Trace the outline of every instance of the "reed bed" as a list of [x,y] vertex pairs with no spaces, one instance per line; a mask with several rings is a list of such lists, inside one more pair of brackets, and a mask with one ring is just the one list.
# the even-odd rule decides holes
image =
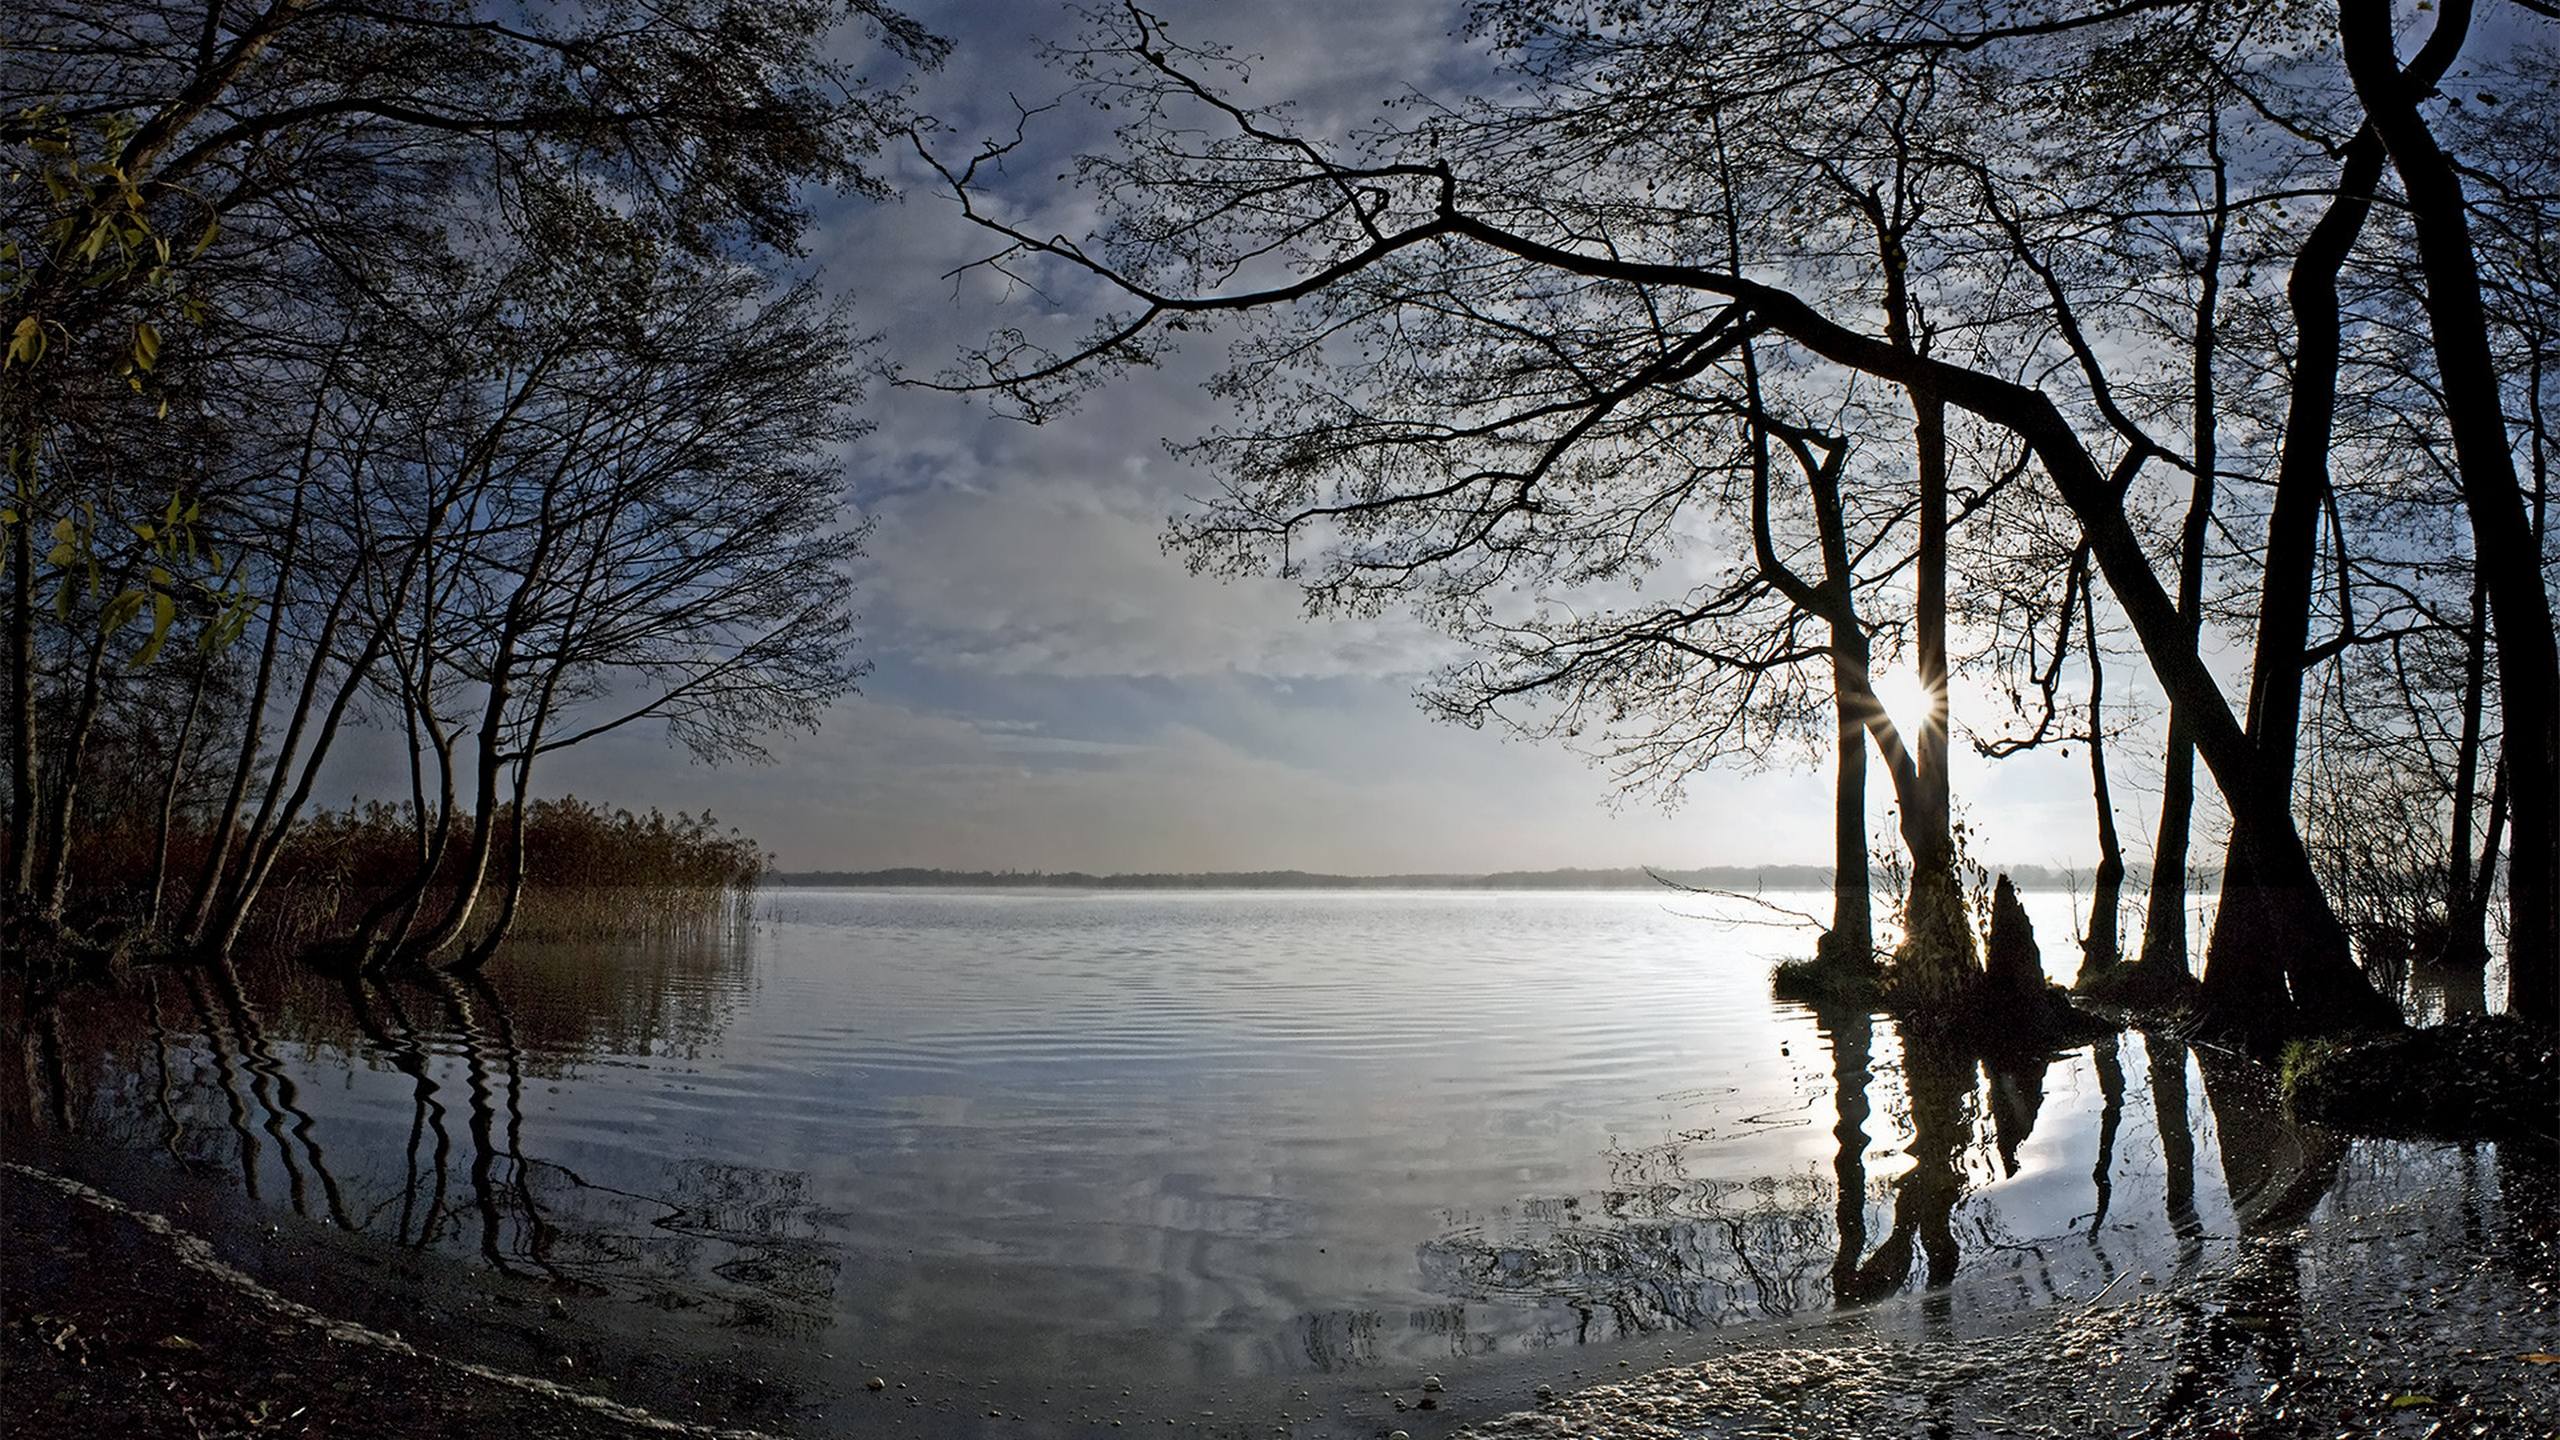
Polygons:
[[[769,862],[754,840],[706,813],[635,811],[567,796],[528,804],[524,829],[525,890],[510,938],[547,941],[669,936],[742,924]],[[248,947],[293,950],[350,934],[369,905],[413,876],[424,855],[417,817],[407,804],[369,802],[313,813],[291,831],[243,934]],[[148,883],[151,847],[137,837],[130,843],[92,847],[79,885],[89,898],[126,910]],[[165,915],[182,915],[214,837],[201,827],[174,835]],[[496,814],[488,873],[472,925],[475,932],[496,918],[506,878],[515,865],[512,806]],[[457,816],[449,850],[427,890],[421,913],[432,918],[452,903],[467,879],[470,815]]]

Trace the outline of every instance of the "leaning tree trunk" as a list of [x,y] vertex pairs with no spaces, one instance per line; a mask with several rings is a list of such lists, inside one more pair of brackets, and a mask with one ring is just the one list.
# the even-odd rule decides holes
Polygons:
[[2309,863],[2290,813],[2320,511],[2329,486],[2328,460],[2341,350],[2338,276],[2360,233],[2383,160],[2383,147],[2369,126],[2347,148],[2335,201],[2307,237],[2289,278],[2288,295],[2296,326],[2296,363],[2263,565],[2246,732],[2253,753],[2248,775],[2223,783],[2235,821],[2198,1004],[2207,1023],[2268,1047],[2298,1029],[2331,1030],[2396,1025],[2398,1015],[2355,968],[2347,939]]
[[[337,693],[325,713],[297,782],[281,802],[273,792],[261,807],[260,825],[251,831],[240,877],[225,895],[209,933],[211,954],[218,959],[228,957],[243,931],[280,856],[349,709],[365,685],[371,666],[378,660],[383,636],[390,622],[388,616],[376,628],[366,647],[352,658]],[[324,656],[314,656],[315,673]],[[281,770],[275,788],[282,789]]]
[[[357,580],[352,571],[334,598],[306,662],[294,709],[271,765],[254,819],[236,835],[237,819],[223,826],[207,869],[207,884],[188,927],[191,944],[212,940],[216,953],[227,953],[230,935],[235,937],[264,877],[259,857],[280,826],[290,826],[296,808],[285,804],[288,783],[318,701],[331,651]],[[342,687],[327,727],[329,733],[352,699],[352,687]],[[250,716],[251,733],[244,738],[244,758],[253,759],[258,717]],[[241,862],[235,874],[227,868],[229,852],[239,849]]]
[[[189,942],[200,941],[211,924],[264,733],[263,719],[281,648],[286,596],[298,553],[305,496],[308,486],[308,458],[316,432],[306,432],[304,469],[297,480],[287,518],[285,540],[266,607],[267,617],[253,682],[242,713],[243,735],[222,809],[210,832],[210,843],[183,931]],[[321,648],[324,652],[327,634],[333,631],[338,609],[333,605]],[[341,590],[339,605],[348,592]]]
[[[463,875],[447,912],[429,933],[405,946],[401,958],[427,962],[462,940],[485,887],[496,818],[495,812],[507,712],[514,697],[520,648],[532,623],[537,588],[547,582],[546,570],[559,534],[554,508],[555,494],[546,489],[538,517],[535,540],[516,587],[504,609],[489,670],[488,691],[476,737],[475,815]],[[542,691],[546,703],[559,676],[556,669]],[[528,742],[524,764],[530,767],[532,747]]]
[[[2482,584],[2488,589],[2497,643],[2501,709],[2508,728],[2502,752],[2511,785],[2509,1012],[2544,1026],[2560,1023],[2560,649],[2510,445],[2460,175],[2427,126],[2418,104],[2440,73],[2423,53],[2405,74],[2395,59],[2391,7],[2382,0],[2341,0],[2340,42],[2359,100],[2388,150],[2409,201],[2433,346]],[[2470,0],[2447,0],[2427,49],[2458,48],[2472,18]]]
[[526,846],[526,811],[533,742],[528,741],[528,753],[517,762],[509,817],[507,843],[510,862],[500,890],[498,909],[489,927],[450,967],[459,973],[477,973],[492,959],[509,934],[518,915],[528,873]]
[[499,720],[506,704],[508,687],[503,683],[493,685],[480,735],[474,796],[475,811],[459,878],[445,912],[426,933],[403,944],[397,958],[424,963],[456,944],[466,932],[486,885],[497,816]]
[[[416,866],[410,877],[384,894],[359,917],[352,936],[362,968],[372,969],[402,953],[423,902],[450,849],[455,823],[457,800],[452,738],[432,711],[432,699],[421,698],[413,709],[413,722],[423,715],[429,742],[438,763],[438,795],[434,810],[434,829],[422,838]],[[419,826],[425,826],[427,810],[421,790],[416,799]],[[413,730],[412,767],[417,765]]]

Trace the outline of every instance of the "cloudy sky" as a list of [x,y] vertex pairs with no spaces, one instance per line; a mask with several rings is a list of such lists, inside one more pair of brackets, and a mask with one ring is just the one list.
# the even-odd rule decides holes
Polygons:
[[[1218,413],[1197,385],[1209,353],[1097,394],[1072,418],[1034,429],[947,394],[882,389],[870,401],[878,428],[848,459],[854,500],[878,525],[864,573],[863,651],[877,668],[816,736],[786,737],[769,766],[700,769],[653,737],[628,736],[561,755],[544,789],[715,812],[766,840],[787,868],[1317,869],[1349,872],[1828,861],[1827,793],[1810,754],[1773,773],[1707,776],[1668,814],[1649,798],[1614,807],[1607,777],[1570,752],[1432,723],[1412,699],[1415,682],[1450,650],[1407,622],[1306,621],[1290,586],[1193,579],[1158,549],[1166,518],[1210,482],[1166,459],[1160,440],[1196,433]],[[1478,81],[1480,60],[1451,38],[1455,9],[1438,4],[1300,0],[1288,5],[1159,5],[1188,36],[1223,39],[1266,57],[1252,72],[1254,96],[1293,99],[1320,126],[1412,89],[1454,94]],[[984,294],[941,277],[985,248],[910,157],[895,164],[908,198],[892,205],[831,207],[811,252],[829,283],[849,291],[895,361],[930,374],[997,317]],[[948,68],[919,84],[919,105],[964,139],[1011,128],[1011,97],[1038,104],[1063,88],[1033,55],[1034,36],[1065,37],[1073,20],[1047,0],[916,5],[915,11],[958,44]],[[2089,824],[2084,762],[2048,756],[1958,771],[1994,859],[2051,863],[2085,859]],[[1010,195],[1070,233],[1080,229],[1054,162],[1092,135],[1088,116],[1061,110]],[[2150,798],[2127,793],[2120,808],[2138,858]],[[2142,758],[2127,756],[2125,783],[2147,779]],[[1000,319],[1035,322],[1019,303]]]

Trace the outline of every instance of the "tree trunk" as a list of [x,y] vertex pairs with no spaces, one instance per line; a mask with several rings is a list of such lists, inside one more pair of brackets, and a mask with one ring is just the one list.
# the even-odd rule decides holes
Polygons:
[[2224,783],[2235,821],[2199,1002],[2206,1022],[2265,1047],[2298,1029],[2329,1030],[2396,1025],[2397,1013],[2356,970],[2346,935],[2320,888],[2290,813],[2320,509],[2328,489],[2328,460],[2341,349],[2337,277],[2362,228],[2384,154],[2370,127],[2348,145],[2335,200],[2307,237],[2287,285],[2297,332],[2297,356],[2264,560],[2246,728],[2254,762],[2240,784]]
[[101,700],[108,635],[101,625],[91,637],[81,673],[80,689],[60,752],[38,829],[41,851],[36,880],[37,912],[49,922],[59,923],[65,907],[70,879],[69,857],[73,842],[73,819],[86,758]]
[[[2215,203],[2202,262],[2191,371],[2191,440],[2194,468],[2190,499],[2181,530],[2177,605],[2190,646],[2201,642],[2203,565],[2216,496],[2218,457],[2217,338],[2219,275],[2228,209],[2227,174],[2218,150],[2218,110],[2209,129],[2214,155]],[[2172,702],[2168,717],[2162,804],[2154,846],[2142,944],[2134,980],[2148,990],[2181,990],[2190,983],[2186,937],[2186,881],[2194,810],[2195,747],[2178,705]]]
[[[227,957],[237,941],[308,797],[346,712],[364,685],[366,674],[379,656],[382,629],[378,626],[373,640],[349,664],[347,673],[322,722],[297,783],[279,805],[274,789],[262,807],[259,826],[252,831],[250,847],[240,876],[217,914],[211,948],[216,958]],[[275,789],[281,790],[281,772]]]
[[[1881,715],[1868,681],[1871,659],[1868,640],[1857,615],[1854,577],[1838,486],[1845,446],[1835,444],[1827,459],[1816,459],[1809,436],[1791,434],[1788,445],[1804,475],[1816,522],[1824,575],[1820,585],[1808,585],[1777,556],[1770,520],[1770,422],[1763,411],[1755,353],[1747,341],[1741,349],[1747,392],[1751,405],[1753,450],[1752,529],[1755,557],[1763,577],[1792,603],[1826,621],[1834,681],[1837,751],[1834,803],[1834,916],[1817,945],[1817,963],[1874,969],[1872,893],[1865,834],[1866,746],[1869,717]],[[556,667],[546,685],[542,714],[547,716],[560,672]],[[580,589],[581,604],[592,583],[592,575]]]
[[[227,875],[222,868],[212,866],[209,885],[197,908],[204,919],[191,929],[191,939],[200,941],[217,928],[225,933],[216,950],[226,952],[244,914],[264,873],[258,858],[279,825],[290,825],[296,806],[287,806],[280,822],[278,812],[310,719],[346,605],[353,596],[358,572],[351,572],[339,589],[324,620],[297,692],[294,711],[273,761],[256,815],[240,838],[247,845],[239,875]],[[227,830],[217,842],[217,857],[222,857],[236,843]],[[350,696],[342,689],[335,714],[342,712]],[[255,740],[244,740],[244,751]]]
[[2154,843],[2144,917],[2142,941],[2135,963],[2136,968],[2192,978],[2187,946],[2187,878],[2193,822],[2196,757],[2192,736],[2187,734],[2173,703],[2170,711],[2163,771],[2164,794]]
[[431,962],[434,956],[451,947],[464,935],[485,887],[497,816],[501,729],[510,689],[505,679],[512,662],[513,636],[502,639],[498,661],[477,738],[478,750],[474,796],[475,811],[460,879],[445,912],[428,933],[407,943],[400,952],[403,959]]
[[[538,515],[535,542],[503,613],[488,674],[488,692],[477,734],[475,812],[464,874],[446,914],[428,934],[405,947],[404,957],[426,961],[458,942],[465,933],[485,885],[493,835],[505,723],[516,680],[519,649],[535,618],[532,609],[538,588],[547,581],[546,568],[559,535],[554,508],[556,491],[546,488]],[[556,668],[542,693],[546,706],[559,674]],[[525,747],[524,767],[529,769],[536,744],[530,738]],[[538,740],[538,720],[532,734]]]
[[[200,941],[211,922],[238,828],[239,820],[263,736],[263,720],[281,644],[285,596],[297,556],[307,484],[307,455],[313,439],[306,433],[305,477],[297,481],[288,515],[285,542],[267,604],[267,618],[253,684],[242,716],[243,736],[224,803],[210,833],[210,841],[184,931],[189,942]],[[332,631],[336,611],[333,605],[332,624],[324,625],[324,637]]]
[[518,913],[528,871],[525,849],[527,792],[532,761],[532,742],[528,742],[527,753],[517,764],[508,827],[509,864],[500,894],[499,909],[488,930],[461,955],[451,968],[463,974],[475,974],[487,964],[505,940]]
[[177,803],[193,738],[212,671],[211,661],[200,658],[187,710],[173,748],[158,812],[152,877],[143,923],[144,932],[157,932],[168,878]]
[[2093,586],[2083,586],[2081,595],[2084,636],[2089,658],[2088,742],[2100,859],[2096,870],[2089,929],[2077,978],[2082,983],[2117,966],[2120,960],[2119,914],[2125,869],[2121,843],[2115,822],[2106,763],[2102,700],[2104,682],[2103,663],[2095,627]]
[[2475,875],[2469,890],[2471,905],[2469,912],[2457,920],[2477,938],[2479,950],[2485,955],[2487,950],[2486,937],[2487,904],[2494,888],[2496,868],[2507,811],[2507,792],[2505,768],[2502,760],[2494,773],[2487,819],[2484,825]]
[[[498,914],[488,931],[453,967],[466,974],[476,974],[490,961],[513,927],[527,879],[526,830],[530,775],[540,751],[545,724],[554,711],[560,684],[569,670],[565,660],[553,665],[542,680],[524,738],[522,753],[516,760],[509,828],[510,863]],[[591,566],[571,607],[571,626],[594,578]]]
[[2475,891],[2474,822],[2482,757],[2487,638],[2486,591],[2476,580],[2472,590],[2472,613],[2466,637],[2464,697],[2448,846],[2443,940],[2436,954],[2426,958],[2441,966],[2485,968],[2488,958],[2485,930],[2486,892]]
[[[17,522],[11,526],[10,591],[10,652],[12,665],[8,699],[12,748],[11,797],[8,829],[10,914],[21,917],[32,912],[35,889],[37,794],[41,779],[37,745],[34,569],[35,565],[34,455],[21,453],[15,465]],[[32,445],[32,436],[22,430],[22,445]]]
[[[2391,7],[2380,0],[2341,0],[2340,42],[2356,93],[2403,181],[2418,249],[2433,347],[2482,583],[2488,591],[2497,644],[2501,707],[2507,729],[2502,753],[2511,784],[2509,1012],[2542,1026],[2560,1023],[2560,819],[2560,645],[2510,446],[2460,177],[2427,126],[2417,104],[2442,72],[2423,54],[2404,75],[2394,54]],[[2427,50],[2458,48],[2472,18],[2470,0],[2447,0]]]
[[[377,900],[359,919],[352,934],[362,968],[372,968],[403,953],[423,901],[450,850],[457,807],[453,743],[440,718],[432,714],[432,701],[421,697],[412,712],[413,725],[423,718],[430,746],[437,760],[439,783],[432,831],[422,835],[418,864],[409,878]],[[422,791],[413,779],[419,826],[425,827],[427,810]],[[416,750],[413,738],[412,765],[416,767]]]
[[1850,696],[1837,684],[1835,675],[1835,706],[1838,744],[1834,801],[1834,913],[1830,928],[1821,938],[1817,956],[1826,962],[1865,965],[1874,964],[1872,889],[1866,838],[1867,735]]
[[[1952,1015],[1982,971],[1956,870],[1948,767],[1951,753],[1946,614],[1949,462],[1944,398],[1911,388],[1918,495],[1918,536],[1915,558],[1915,661],[1930,710],[1914,741],[1910,793],[1902,796],[1901,825],[1912,865],[1904,916],[1904,939],[1894,958],[1892,985],[1899,996],[1926,1011]],[[1888,344],[1908,355],[1922,355],[1925,347],[1907,286],[1909,262],[1899,218],[1889,223],[1877,199],[1866,201],[1877,232]]]
[[1899,995],[1925,1008],[1950,1011],[1961,1003],[1981,971],[1957,870],[1951,812],[1948,666],[1946,645],[1947,457],[1943,403],[1927,399],[1915,401],[1920,500],[1915,621],[1917,670],[1931,709],[1914,742],[1914,790],[1902,806],[1902,830],[1911,858],[1911,878],[1904,919],[1904,939],[1895,957],[1893,985]]

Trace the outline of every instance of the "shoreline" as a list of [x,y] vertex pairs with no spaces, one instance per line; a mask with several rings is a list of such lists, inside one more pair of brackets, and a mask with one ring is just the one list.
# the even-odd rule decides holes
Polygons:
[[[1455,1362],[1434,1410],[1392,1410],[1388,1397],[1421,1399],[1418,1378],[1356,1371],[1306,1409],[1306,1376],[1230,1388],[1212,1411],[1158,1397],[1042,1413],[890,1390],[876,1425],[812,1407],[789,1386],[701,1355],[663,1355],[663,1373],[627,1384],[625,1366],[656,1338],[585,1307],[525,1302],[509,1315],[486,1314],[486,1290],[452,1260],[428,1256],[425,1274],[365,1275],[348,1249],[267,1230],[306,1272],[296,1289],[380,1286],[419,1320],[414,1337],[297,1300],[248,1275],[194,1227],[15,1158],[0,1169],[7,1216],[7,1414],[17,1433],[323,1434],[726,1437],[735,1440],[874,1433],[1083,1435],[1171,1428],[1188,1439],[1284,1434],[1506,1440],[1602,1435],[1647,1439],[1827,1433],[2038,1436],[2288,1434],[2548,1436],[2560,1415],[2560,1220],[2486,1249],[2475,1232],[2488,1191],[2430,1186],[2297,1226],[2247,1234],[2177,1278],[2124,1273],[2097,1293],[2002,1309],[1942,1289],[1878,1306],[1546,1356]],[[2486,1162],[2506,1213],[2560,1216],[2549,1167]],[[493,1329],[514,1330],[524,1361],[494,1364],[463,1357]],[[542,1375],[523,1336],[545,1335],[557,1367]],[[450,1286],[439,1304],[419,1304],[417,1284]]]
[[20,1434],[502,1435],[581,1440],[647,1436],[660,1440],[782,1440],[761,1428],[669,1417],[620,1402],[606,1393],[440,1354],[401,1336],[336,1317],[280,1294],[222,1259],[210,1244],[173,1221],[47,1169],[0,1161],[0,1194],[11,1239],[5,1255],[5,1336],[0,1338],[12,1431]]

